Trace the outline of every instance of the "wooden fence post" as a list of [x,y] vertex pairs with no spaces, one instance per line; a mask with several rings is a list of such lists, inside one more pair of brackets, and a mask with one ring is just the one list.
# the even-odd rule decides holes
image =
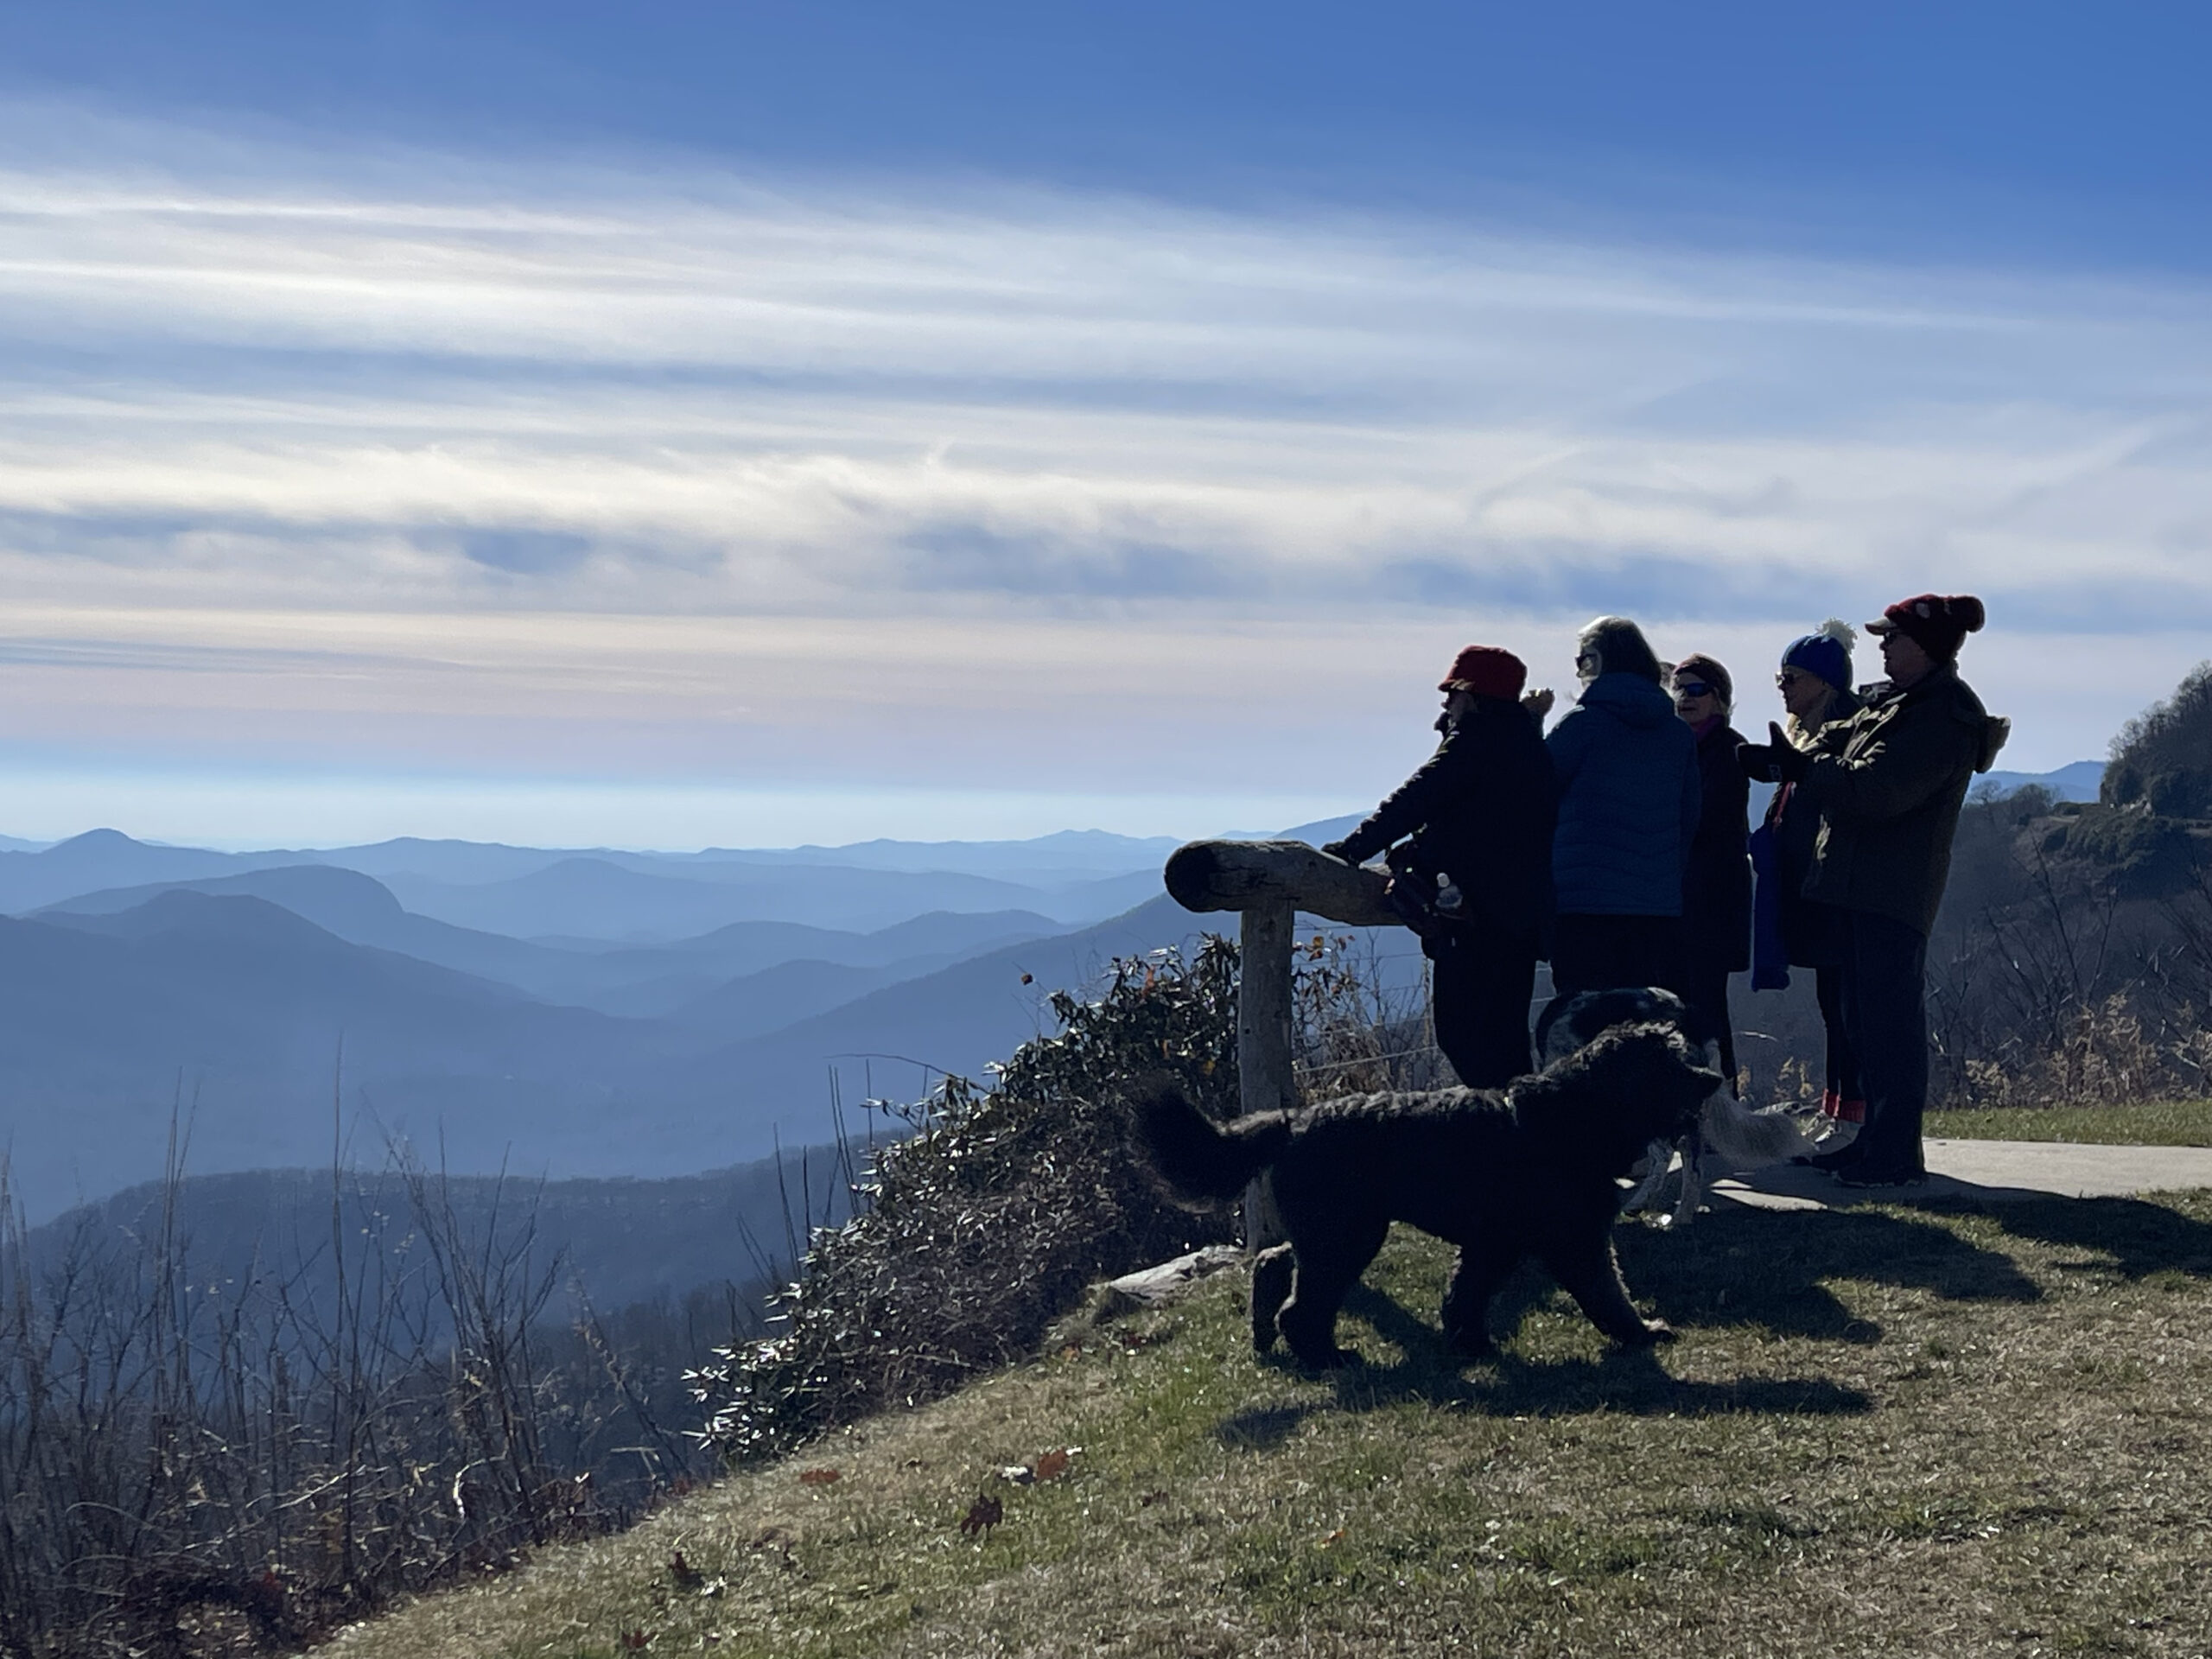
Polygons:
[[[1237,1033],[1240,1113],[1287,1110],[1299,1103],[1292,1062],[1292,957],[1295,915],[1301,910],[1352,926],[1395,925],[1400,919],[1384,898],[1385,879],[1380,873],[1349,865],[1300,842],[1211,842],[1186,843],[1169,857],[1164,874],[1167,891],[1185,908],[1198,912],[1233,910],[1240,912],[1240,974]],[[1245,1205],[1246,1245],[1255,1251],[1282,1241],[1282,1231],[1265,1178],[1248,1191]]]

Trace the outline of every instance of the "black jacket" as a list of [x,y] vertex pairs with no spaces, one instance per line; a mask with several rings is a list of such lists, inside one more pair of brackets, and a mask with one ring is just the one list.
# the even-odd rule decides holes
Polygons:
[[1432,757],[1340,843],[1346,859],[1361,863],[1409,834],[1420,864],[1448,875],[1459,888],[1469,919],[1513,933],[1535,932],[1549,919],[1552,909],[1551,854],[1556,810],[1554,771],[1535,717],[1515,702],[1483,697],[1445,737]]
[[1749,784],[1736,759],[1736,749],[1744,740],[1724,720],[1697,742],[1697,757],[1701,785],[1700,816],[1685,870],[1683,912],[1688,949],[1697,963],[1732,972],[1750,968],[1753,880],[1747,850]]

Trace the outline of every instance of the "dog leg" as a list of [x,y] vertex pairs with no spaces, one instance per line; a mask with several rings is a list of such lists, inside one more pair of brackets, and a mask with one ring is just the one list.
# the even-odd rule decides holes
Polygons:
[[1278,1335],[1277,1315],[1292,1293],[1295,1259],[1291,1245],[1281,1244],[1259,1252],[1253,1262],[1250,1293],[1250,1325],[1255,1353],[1265,1354],[1273,1349]]
[[1599,1330],[1625,1346],[1642,1346],[1673,1339],[1675,1333],[1662,1320],[1644,1320],[1630,1300],[1609,1236],[1592,1244],[1577,1243],[1555,1247],[1544,1254],[1545,1264]]
[[1389,1230],[1387,1217],[1338,1222],[1336,1230],[1321,1239],[1294,1240],[1296,1265],[1291,1296],[1277,1313],[1276,1326],[1300,1364],[1314,1370],[1332,1369],[1357,1362],[1360,1356],[1335,1344],[1335,1327],[1342,1302],[1380,1249]]
[[1668,1178],[1674,1158],[1675,1147],[1672,1142],[1656,1140],[1651,1141],[1646,1154],[1646,1174],[1623,1203],[1623,1213],[1639,1213],[1653,1207]]
[[1446,1287],[1440,1316],[1442,1332],[1449,1352],[1465,1359],[1493,1358],[1498,1353],[1487,1329],[1487,1308],[1517,1263],[1518,1255],[1487,1241],[1462,1247]]
[[1693,1130],[1686,1139],[1680,1190],[1676,1203],[1671,1212],[1661,1219],[1670,1228],[1684,1227],[1693,1220],[1702,1201],[1703,1189],[1704,1138],[1700,1128]]

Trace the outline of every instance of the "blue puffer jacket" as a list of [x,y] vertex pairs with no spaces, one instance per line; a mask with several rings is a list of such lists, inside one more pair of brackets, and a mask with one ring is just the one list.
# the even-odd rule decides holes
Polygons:
[[1682,913],[1685,868],[1700,817],[1701,792],[1694,734],[1677,715],[1664,689],[1633,673],[1606,673],[1593,681],[1545,739],[1560,789],[1553,862],[1558,912],[1567,914],[1670,916]]

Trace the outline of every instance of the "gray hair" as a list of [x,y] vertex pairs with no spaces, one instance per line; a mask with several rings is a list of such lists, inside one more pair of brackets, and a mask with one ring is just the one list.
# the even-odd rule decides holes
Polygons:
[[1637,624],[1622,616],[1605,615],[1595,619],[1582,629],[1577,638],[1578,657],[1586,652],[1596,656],[1601,673],[1625,672],[1637,675],[1657,684],[1663,683],[1664,674],[1659,661]]

